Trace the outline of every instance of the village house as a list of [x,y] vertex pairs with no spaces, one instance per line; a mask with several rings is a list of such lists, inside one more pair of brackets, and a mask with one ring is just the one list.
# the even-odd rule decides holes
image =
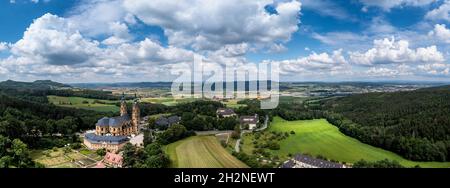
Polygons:
[[155,125],[158,127],[162,127],[167,128],[175,124],[178,124],[180,122],[181,118],[182,117],[177,116],[173,116],[167,117],[162,116],[160,117],[155,121]]
[[233,117],[237,116],[233,109],[229,108],[218,108],[216,112],[218,118],[222,118]]
[[241,125],[248,125],[248,129],[251,130],[252,130],[256,128],[259,121],[259,118],[257,114],[253,115],[255,116],[242,116],[240,117],[240,121]]
[[319,159],[308,156],[307,155],[297,154],[291,159],[282,164],[280,168],[348,168],[345,165],[328,161],[326,160]]

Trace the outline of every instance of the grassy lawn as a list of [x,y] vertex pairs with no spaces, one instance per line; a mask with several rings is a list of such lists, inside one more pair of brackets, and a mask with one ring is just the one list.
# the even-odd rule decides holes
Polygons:
[[243,163],[227,152],[220,144],[214,136],[194,136],[183,140],[173,143],[169,145],[164,148],[165,151],[169,156],[172,162],[172,167],[185,168],[246,168],[247,166]]
[[114,104],[118,101],[99,100],[86,98],[78,97],[68,97],[52,96],[48,96],[48,100],[52,103],[59,106],[69,107],[76,108],[91,110],[103,112],[117,112],[121,109],[119,107]]
[[[306,153],[315,156],[320,155],[326,157],[326,158],[349,163],[353,163],[361,159],[364,159],[368,161],[376,161],[385,159],[396,160],[405,166],[412,167],[418,164],[422,167],[450,167],[450,162],[418,162],[407,160],[396,154],[395,153],[365,144],[353,138],[347,136],[340,132],[337,127],[330,124],[324,119],[297,121],[286,121],[279,117],[275,117],[268,131],[285,132],[295,131],[295,134],[288,137],[280,142],[281,150],[272,151],[273,154],[278,156],[283,159],[288,159],[287,154]],[[251,141],[252,139],[252,135],[247,135],[244,137],[243,152],[250,153],[252,152],[253,148]]]
[[85,148],[82,149],[81,150],[80,148],[79,153],[84,155],[90,158],[97,160],[101,160],[102,158],[101,156],[97,155],[96,151],[87,149]]

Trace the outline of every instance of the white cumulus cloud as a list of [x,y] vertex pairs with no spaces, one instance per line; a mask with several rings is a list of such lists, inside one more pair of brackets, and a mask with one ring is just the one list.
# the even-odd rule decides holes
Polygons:
[[[192,62],[194,52],[172,46],[164,47],[157,42],[146,38],[143,41],[108,44],[103,41],[106,47],[101,46],[100,42],[89,38],[82,35],[69,19],[50,14],[46,14],[35,20],[26,30],[22,39],[13,44],[7,45],[3,42],[1,46],[11,46],[11,55],[0,61],[3,73],[7,70],[12,71],[11,75],[16,74],[20,77],[27,76],[56,76],[59,80],[63,77],[68,80],[76,78],[90,79],[113,78],[122,78],[135,77],[139,79],[151,77],[158,79],[162,74],[167,74],[168,70],[164,70],[164,65],[185,62]],[[120,24],[113,26],[118,27],[120,32]]]
[[341,48],[340,50],[336,50],[331,53],[321,53],[319,54],[314,52],[306,57],[301,57],[296,59],[292,59],[280,61],[274,61],[274,63],[279,63],[282,73],[287,74],[297,73],[302,74],[333,74],[337,73],[345,68],[348,68],[348,64],[347,61],[343,55]]
[[[258,45],[265,47],[284,42],[290,40],[292,34],[298,30],[299,18],[301,3],[295,0],[289,1],[280,1],[275,3],[271,0],[246,1],[234,0],[220,1],[198,0],[187,1],[181,0],[172,0],[174,1],[160,0],[149,1],[143,0],[125,0],[124,3],[126,9],[148,25],[154,25],[162,27],[171,45],[178,46],[188,46],[198,50],[216,50],[226,45],[231,45],[244,43]],[[265,8],[266,5],[273,5],[277,13],[269,13]]]
[[0,42],[0,52],[4,51],[8,49],[9,49],[9,47],[7,43],[5,42]]
[[445,24],[436,24],[434,28],[434,30],[430,31],[428,35],[432,37],[434,37],[439,41],[443,41],[445,43],[450,43],[450,29],[447,29]]
[[435,9],[428,12],[425,16],[426,19],[433,20],[443,20],[450,21],[450,0],[445,0],[445,1],[442,5]]
[[433,63],[431,64],[420,65],[419,64],[418,69],[423,71],[428,74],[433,75],[450,75],[450,66],[449,64],[441,63]]
[[401,65],[390,67],[372,67],[365,71],[364,70],[365,76],[376,77],[396,77],[409,75],[413,75],[412,68],[404,64],[401,64]]
[[374,40],[374,46],[370,49],[365,52],[349,52],[350,60],[352,63],[366,65],[380,64],[399,63],[421,63],[438,62],[442,62],[445,60],[443,54],[438,50],[436,46],[422,47],[414,49],[411,49],[407,40],[401,40],[397,41],[393,38],[391,39],[385,38],[381,40]]
[[73,29],[65,19],[51,14],[46,14],[35,20],[28,28],[25,32],[23,38],[14,44],[12,46],[11,53],[17,56],[27,57],[31,59],[35,59],[36,62],[42,61],[49,64],[58,65],[66,65],[83,63],[96,54],[98,50],[98,42],[89,40],[83,37],[77,30]]

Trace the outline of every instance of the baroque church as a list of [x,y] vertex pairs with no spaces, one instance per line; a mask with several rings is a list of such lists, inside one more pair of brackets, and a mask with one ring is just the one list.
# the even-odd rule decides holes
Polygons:
[[135,136],[139,134],[140,112],[139,104],[136,98],[133,104],[131,117],[128,115],[126,101],[122,96],[120,111],[120,116],[116,117],[105,117],[99,120],[96,124],[95,132],[85,134],[84,139],[84,144],[90,149],[100,149],[104,148],[109,151],[115,152],[122,148],[125,144],[129,142],[129,138]]

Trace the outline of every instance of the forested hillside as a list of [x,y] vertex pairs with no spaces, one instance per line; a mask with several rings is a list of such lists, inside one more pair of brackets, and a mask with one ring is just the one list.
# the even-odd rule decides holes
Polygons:
[[91,111],[70,108],[58,107],[54,105],[29,101],[6,95],[0,94],[0,134],[11,139],[19,139],[23,141],[31,147],[41,148],[42,147],[51,147],[64,145],[66,143],[76,141],[77,136],[73,135],[81,130],[92,128],[96,121],[103,116],[109,114],[99,113]]
[[[53,95],[66,97],[70,96],[77,97],[82,97],[94,99],[109,100],[118,100],[122,97],[113,95],[112,96],[112,92],[108,91],[94,90],[85,89],[73,88],[69,85],[64,84],[55,82],[48,80],[39,80],[32,82],[21,82],[9,80],[0,83],[0,93],[6,94],[10,96],[15,96],[19,97],[23,99],[46,103],[48,95]],[[127,99],[132,99],[132,96],[128,96]]]
[[409,159],[424,161],[450,161],[450,86],[444,86],[442,87],[430,88],[413,91],[389,93],[372,93],[356,95],[321,102],[324,114],[330,122],[339,127],[342,132],[348,135],[356,138],[364,142],[390,150],[400,154]]
[[21,88],[23,90],[47,90],[61,88],[67,88],[71,87],[71,86],[64,84],[55,82],[48,80],[37,80],[33,82],[21,82],[9,80],[6,80],[8,81],[0,82],[0,88],[5,89],[17,89]]

